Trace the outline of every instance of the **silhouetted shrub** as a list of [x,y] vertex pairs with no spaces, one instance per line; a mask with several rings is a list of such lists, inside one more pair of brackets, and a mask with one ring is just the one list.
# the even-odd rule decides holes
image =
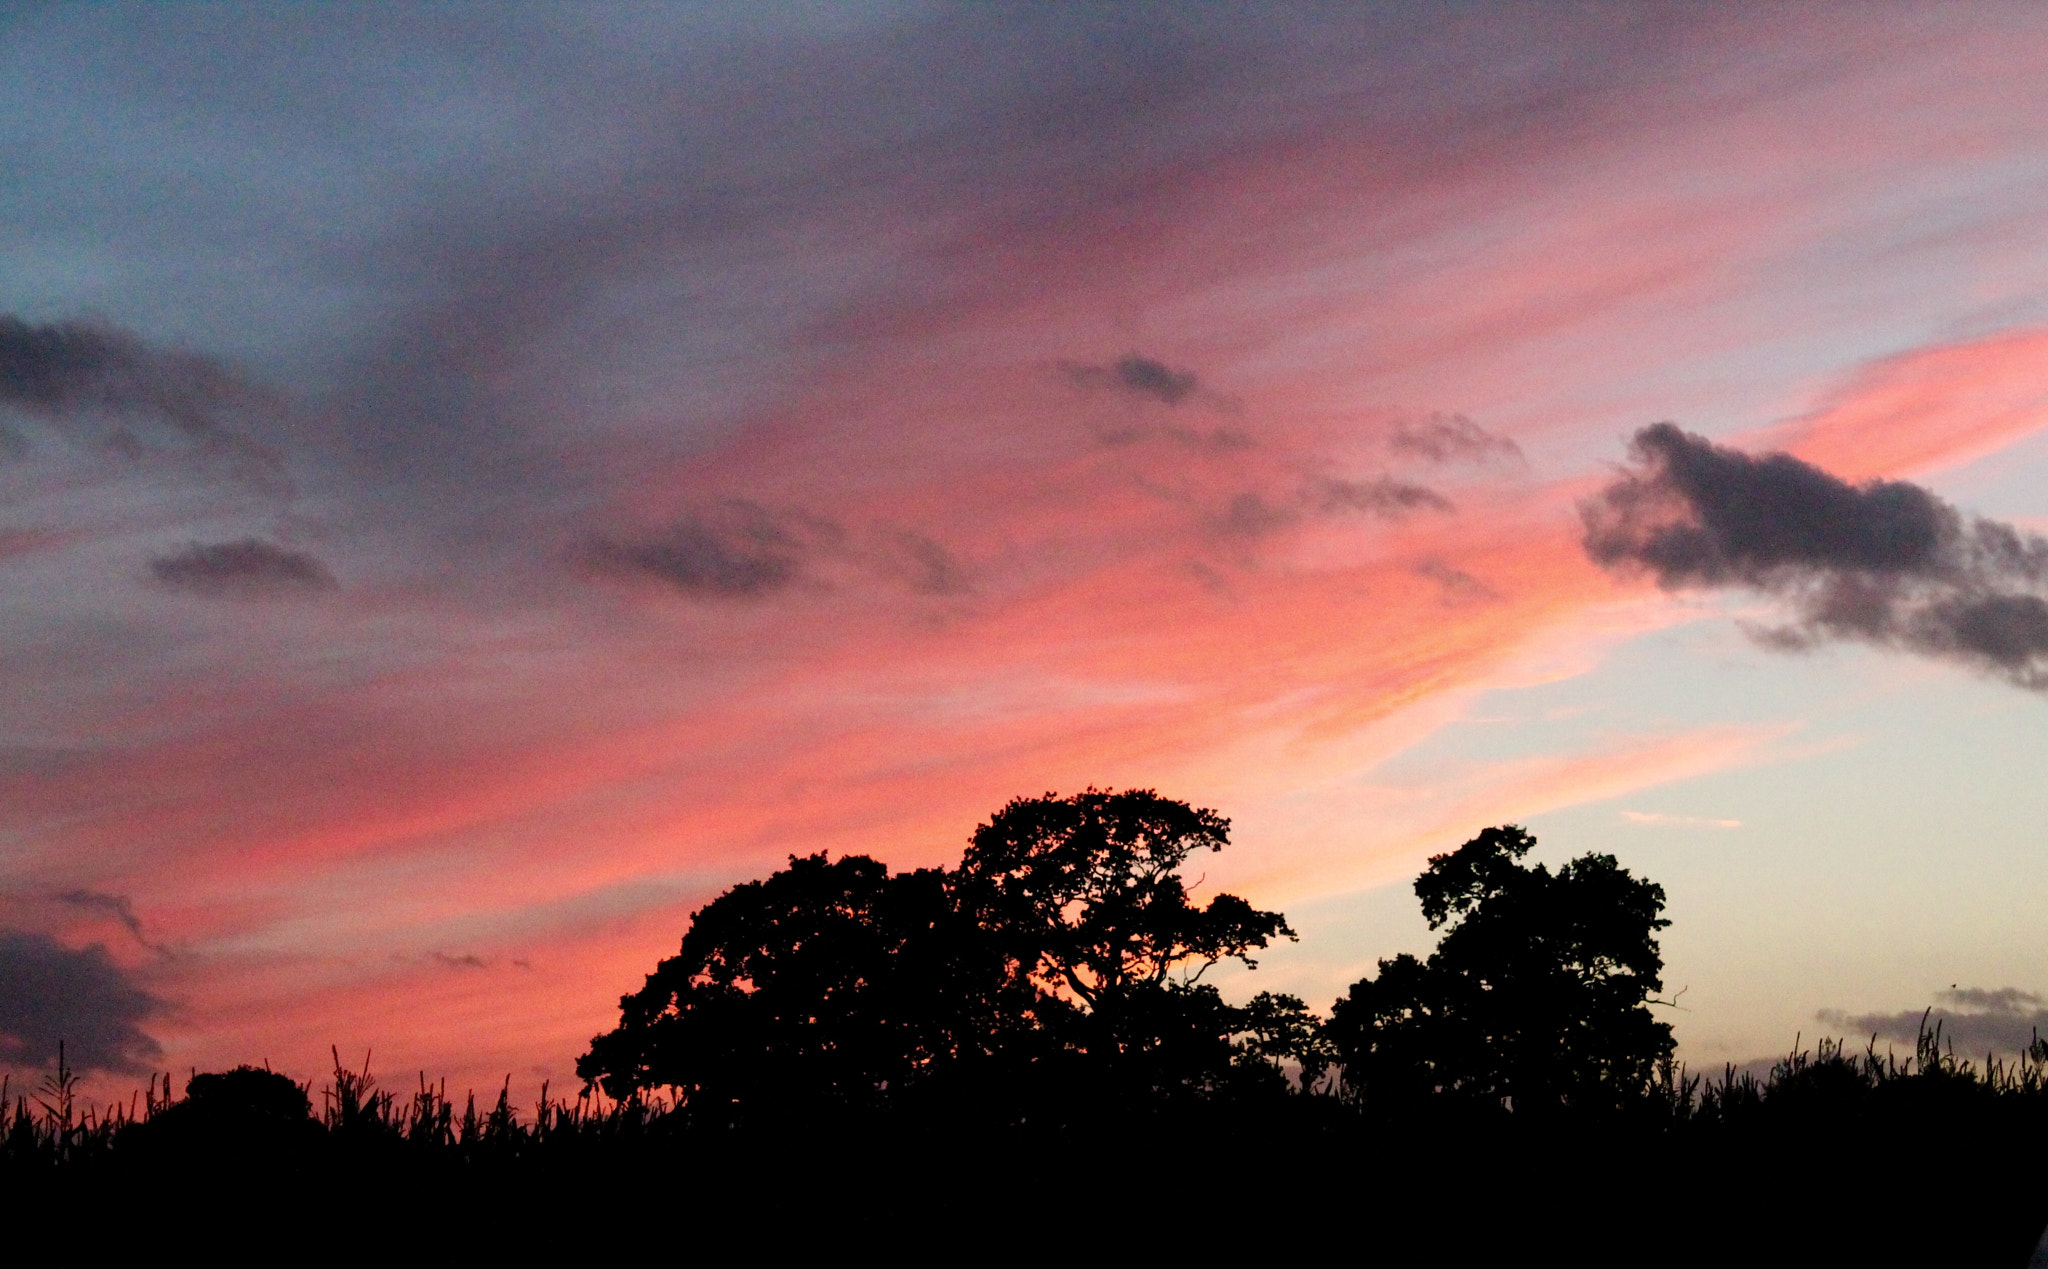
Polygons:
[[280,1073],[244,1065],[219,1073],[196,1073],[189,1079],[184,1100],[163,1107],[121,1135],[118,1145],[125,1154],[200,1161],[209,1167],[272,1167],[301,1165],[324,1135],[313,1118],[307,1090]]

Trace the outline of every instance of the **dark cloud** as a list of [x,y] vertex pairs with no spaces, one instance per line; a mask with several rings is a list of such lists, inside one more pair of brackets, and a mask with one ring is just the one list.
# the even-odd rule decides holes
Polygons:
[[1356,510],[1392,520],[1423,509],[1449,513],[1454,510],[1453,504],[1439,493],[1421,485],[1382,476],[1364,481],[1330,479],[1319,482],[1314,493],[1320,510],[1327,514]]
[[0,317],[0,402],[48,414],[91,408],[152,408],[188,431],[203,433],[213,430],[212,409],[234,400],[238,386],[206,360],[191,357],[175,358],[152,352],[130,335],[79,321],[36,326],[6,314]]
[[1519,447],[1512,439],[1489,433],[1464,415],[1434,414],[1420,422],[1405,422],[1397,426],[1388,439],[1389,448],[1402,455],[1437,463],[1456,461],[1510,461],[1518,464],[1526,461]]
[[1907,482],[1873,481],[1854,486],[1785,453],[1750,456],[1662,422],[1638,431],[1632,446],[1637,465],[1581,506],[1588,555],[1611,570],[1648,569],[1665,588],[1745,586],[1786,599],[1795,615],[1791,623],[1759,635],[1770,646],[1797,650],[1834,638],[1863,641],[1962,662],[2033,690],[2048,690],[2048,543],[1998,522],[1966,516],[1925,489]]
[[489,967],[489,961],[475,954],[471,953],[452,955],[437,950],[428,953],[429,959],[444,967],[456,969],[484,969]]
[[911,589],[920,594],[946,597],[966,595],[973,590],[966,567],[939,542],[916,532],[900,530],[889,534],[892,561],[907,580]]
[[1257,492],[1244,492],[1233,497],[1224,513],[1217,521],[1217,528],[1225,534],[1240,537],[1261,537],[1287,527],[1299,519],[1299,513],[1288,507],[1274,505]]
[[76,889],[52,895],[55,900],[77,908],[104,913],[111,916],[121,924],[140,946],[167,959],[173,954],[168,946],[152,941],[146,936],[142,922],[134,910],[131,900],[126,896],[83,889]]
[[1118,361],[1113,368],[1117,380],[1129,391],[1154,397],[1170,405],[1176,404],[1193,393],[1197,386],[1197,378],[1191,371],[1173,369],[1161,362],[1140,356],[1129,356]]
[[1442,597],[1448,603],[1456,603],[1499,600],[1500,595],[1473,575],[1439,560],[1432,559],[1419,562],[1412,569],[1417,575],[1436,582],[1442,589]]
[[1211,593],[1228,598],[1234,596],[1234,590],[1225,575],[1214,567],[1199,560],[1191,559],[1184,562],[1183,567],[1190,576]]
[[[153,447],[136,427],[159,424],[199,450],[232,459],[250,476],[276,482],[283,475],[277,458],[245,434],[248,425],[276,408],[266,395],[213,359],[153,348],[128,333],[94,323],[31,324],[11,315],[0,315],[0,404],[51,419],[96,426],[100,440],[118,450],[137,454]],[[4,449],[12,456],[24,456],[31,448],[28,438],[11,428]]]
[[923,596],[950,598],[974,593],[971,568],[944,544],[921,532],[879,524],[856,536],[830,518],[798,510],[776,509],[745,500],[732,500],[680,516],[665,527],[636,535],[599,538],[588,549],[585,560],[602,574],[661,581],[691,597],[733,600],[760,599],[799,587],[814,591],[884,582]]
[[592,549],[593,558],[600,569],[657,578],[694,597],[757,598],[783,590],[800,580],[807,560],[837,543],[842,534],[837,526],[820,518],[777,513],[752,502],[734,501],[707,512],[686,515],[656,534],[629,540],[600,539]]
[[1191,371],[1175,369],[1160,361],[1133,353],[1109,365],[1068,365],[1064,368],[1070,380],[1078,386],[1093,388],[1106,387],[1175,405],[1194,394],[1198,386],[1197,376]]
[[1934,1005],[1930,1009],[1901,1011],[1896,1013],[1851,1015],[1833,1009],[1820,1012],[1819,1021],[1853,1036],[1875,1036],[1881,1039],[1914,1043],[1924,1025],[1930,1030],[1938,1026],[1945,1049],[1950,1042],[1960,1054],[2025,1051],[2037,1036],[2048,1033],[2048,1004],[2041,995],[2010,987],[1996,989],[1954,988],[1936,993]]
[[209,544],[193,543],[181,551],[151,560],[150,570],[161,583],[209,597],[246,598],[334,589],[336,582],[327,568],[314,556],[250,538],[236,541]]
[[22,1066],[44,1066],[55,1062],[61,1041],[66,1060],[74,1069],[137,1073],[162,1052],[155,1041],[140,1030],[140,1024],[160,1010],[162,1003],[134,983],[98,943],[74,951],[45,935],[0,929],[0,1061]]
[[1360,513],[1392,521],[1422,510],[1453,512],[1453,504],[1438,493],[1423,486],[1382,476],[1360,481],[1323,477],[1303,484],[1290,499],[1276,503],[1257,491],[1248,491],[1234,495],[1223,514],[1213,519],[1214,528],[1229,536],[1253,538],[1266,536],[1295,524],[1308,515],[1328,517]]

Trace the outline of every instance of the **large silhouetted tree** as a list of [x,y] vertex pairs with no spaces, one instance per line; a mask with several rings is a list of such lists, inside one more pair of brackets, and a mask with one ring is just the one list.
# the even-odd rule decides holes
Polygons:
[[960,910],[947,875],[934,869],[893,875],[875,859],[853,855],[830,863],[820,854],[791,860],[789,868],[730,890],[695,914],[677,955],[661,962],[640,991],[622,999],[619,1028],[595,1039],[576,1070],[617,1098],[658,1086],[677,1090],[696,1118],[716,1121],[874,1109],[991,1060],[1011,1035],[1029,1028],[1032,994],[988,937]]
[[1050,990],[1094,1007],[1138,988],[1193,981],[1218,961],[1232,957],[1253,965],[1249,954],[1278,936],[1294,937],[1280,913],[1258,911],[1236,896],[1221,893],[1201,908],[1192,904],[1179,870],[1191,854],[1220,851],[1227,844],[1229,823],[1214,812],[1162,797],[1150,790],[1105,791],[1090,789],[1072,796],[1014,800],[975,831],[959,870],[963,893],[983,926],[999,932],[1006,945]]
[[1517,1112],[1617,1106],[1642,1091],[1674,1046],[1669,1026],[1653,1018],[1646,1004],[1662,987],[1657,931],[1665,927],[1662,887],[1631,875],[1610,856],[1588,853],[1556,871],[1520,863],[1535,839],[1517,826],[1487,829],[1453,853],[1434,857],[1414,886],[1429,926],[1446,931],[1426,962],[1407,955],[1380,962],[1378,977],[1361,980],[1335,1005],[1328,1031],[1348,1089],[1369,1104],[1392,1108],[1435,1094],[1487,1105],[1511,1104]]
[[980,927],[997,937],[1006,954],[1043,993],[1038,1015],[1066,1058],[1080,1060],[1077,1076],[1086,1089],[1122,1101],[1154,1095],[1210,1091],[1227,1082],[1234,1063],[1291,1058],[1270,1042],[1252,1051],[1231,1041],[1247,1028],[1247,1014],[1227,1006],[1213,987],[1198,981],[1209,968],[1228,958],[1255,965],[1250,955],[1276,937],[1295,937],[1280,913],[1259,910],[1235,895],[1221,894],[1197,907],[1179,871],[1192,855],[1219,851],[1228,843],[1228,820],[1148,790],[1105,791],[1091,788],[1071,796],[1013,800],[975,831],[958,872],[960,895]]
[[1293,935],[1282,918],[1226,893],[1195,905],[1178,871],[1192,853],[1219,851],[1227,841],[1228,821],[1147,790],[1088,790],[1072,796],[1014,800],[976,831],[959,869],[895,874],[867,857],[792,857],[789,868],[727,892],[695,914],[677,955],[660,963],[641,991],[622,999],[620,1026],[594,1040],[577,1073],[621,1099],[651,1088],[674,1089],[699,1121],[721,1122],[934,1104],[998,1106],[1027,1118],[1064,1117],[1158,1098],[1281,1087],[1284,1063],[1314,1067],[1316,1035],[1301,1001],[1268,995],[1236,1009],[1200,978],[1209,967]]

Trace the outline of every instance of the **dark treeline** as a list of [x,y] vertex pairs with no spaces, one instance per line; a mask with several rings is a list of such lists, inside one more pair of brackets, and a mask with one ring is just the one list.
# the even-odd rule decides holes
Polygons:
[[742,1222],[768,1219],[777,1236],[964,1247],[1005,1227],[1147,1245],[1351,1231],[1349,1261],[1470,1264],[1565,1253],[1584,1263],[1789,1263],[1807,1258],[1936,1256],[1950,1264],[2024,1265],[2048,1213],[2048,1043],[2006,1061],[1961,1059],[1931,1032],[1906,1056],[1825,1043],[1755,1075],[1685,1073],[1660,1009],[1663,890],[1598,854],[1550,870],[1524,861],[1535,840],[1517,827],[1492,828],[1430,863],[1414,885],[1437,948],[1384,961],[1323,1013],[1275,992],[1232,1006],[1204,975],[1294,935],[1283,917],[1224,893],[1196,903],[1183,867],[1227,843],[1227,820],[1152,793],[1091,791],[1011,802],[976,831],[958,868],[895,873],[870,858],[810,856],[713,900],[578,1063],[581,1092],[518,1108],[503,1089],[482,1104],[425,1082],[400,1095],[340,1061],[322,1090],[256,1067],[153,1083],[129,1105],[81,1115],[68,1070],[11,1099],[0,1158],[10,1190],[76,1196],[197,1179],[264,1185],[402,1184],[479,1202],[597,1188]]

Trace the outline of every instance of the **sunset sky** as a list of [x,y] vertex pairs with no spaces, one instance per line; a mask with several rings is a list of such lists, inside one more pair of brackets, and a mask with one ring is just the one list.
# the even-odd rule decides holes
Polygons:
[[[1221,985],[1329,1001],[1381,957],[1431,946],[1408,886],[1423,861],[1495,823],[1526,823],[1548,861],[1603,850],[1668,890],[1667,989],[1683,1058],[1714,1070],[1941,1007],[1978,1052],[2048,1022],[2048,626],[2048,366],[2048,9],[2037,5],[16,5],[0,12],[0,1059],[34,1067],[62,1037],[110,1091],[155,1070],[263,1062],[311,1079],[335,1044],[392,1077],[573,1087],[573,1061],[707,899],[802,852],[867,852],[900,867],[953,863],[972,828],[1013,795],[1146,786],[1229,816],[1233,848],[1200,864],[1201,887],[1285,909],[1301,937]],[[1846,515],[1911,503],[1947,528],[1919,563],[1814,553],[1673,564],[1639,536],[1601,554],[1601,520],[1636,493],[1705,533],[1804,521],[1741,482],[1779,477]],[[1735,482],[1725,506],[1675,474],[1693,460]],[[1990,596],[2011,619],[1990,643],[1963,609]],[[1883,621],[1828,605],[1883,592]]]

